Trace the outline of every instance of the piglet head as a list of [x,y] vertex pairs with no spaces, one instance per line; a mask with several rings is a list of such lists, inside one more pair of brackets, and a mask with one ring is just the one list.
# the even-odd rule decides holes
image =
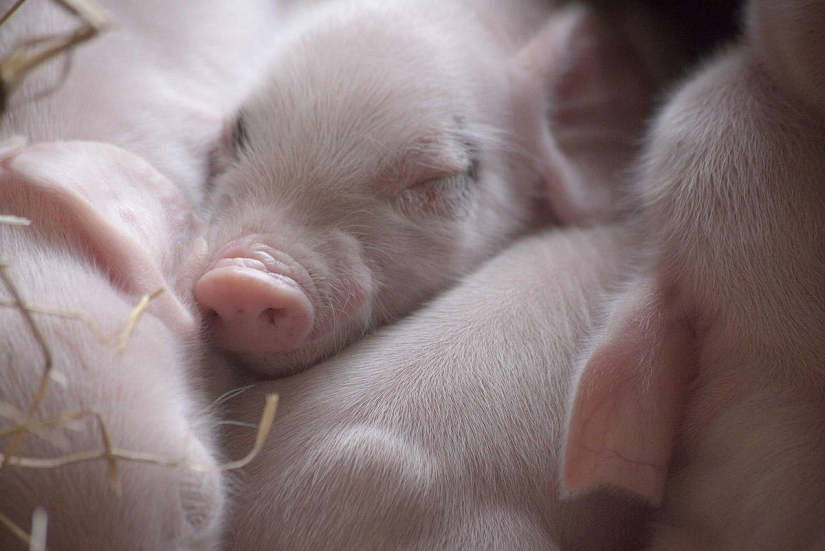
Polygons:
[[[356,10],[333,5],[316,10],[294,25],[281,54],[272,60],[272,75],[241,109],[214,158],[221,171],[214,179],[210,202],[209,262],[193,289],[214,343],[262,374],[282,375],[311,365],[379,325],[403,315],[477,265],[515,235],[542,221],[548,190],[555,220],[586,221],[601,219],[609,200],[587,205],[591,192],[604,197],[600,184],[575,193],[584,182],[615,180],[616,163],[630,153],[628,114],[640,119],[646,99],[637,73],[616,79],[614,59],[613,49],[604,47],[605,29],[592,23],[590,12],[576,10],[560,14],[520,53],[503,48],[493,29],[448,3],[426,10],[411,10],[401,15],[391,6],[365,4]],[[601,153],[599,168],[585,169],[582,164],[597,163],[585,144],[590,139]],[[624,115],[600,120],[583,111],[590,108]],[[619,135],[620,153],[610,149],[614,135]]]

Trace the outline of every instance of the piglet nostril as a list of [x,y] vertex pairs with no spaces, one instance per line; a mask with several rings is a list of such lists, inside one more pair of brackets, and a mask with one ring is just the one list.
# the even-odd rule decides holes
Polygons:
[[261,317],[265,323],[269,323],[270,325],[277,326],[280,319],[286,316],[286,312],[282,310],[273,308],[268,308],[261,313]]
[[211,330],[213,343],[218,347],[238,352],[282,352],[297,349],[305,343],[314,324],[315,314],[312,303],[302,288],[293,280],[283,275],[269,272],[241,259],[226,259],[205,273],[197,282],[194,289],[195,298],[206,314],[206,320]]

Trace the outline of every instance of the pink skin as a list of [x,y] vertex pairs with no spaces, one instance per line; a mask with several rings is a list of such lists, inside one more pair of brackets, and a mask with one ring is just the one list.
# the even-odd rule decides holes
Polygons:
[[[23,135],[31,142],[58,140],[93,140],[115,144],[142,157],[178,186],[193,206],[200,203],[208,170],[208,152],[222,128],[223,118],[246,95],[268,52],[261,45],[276,42],[271,38],[283,21],[283,2],[268,0],[240,0],[229,3],[222,0],[97,0],[110,15],[113,25],[107,32],[30,74],[8,99],[8,114],[0,120],[0,136]],[[4,55],[17,45],[35,37],[48,36],[78,27],[78,21],[58,2],[26,2],[2,27],[0,50]]]
[[626,49],[585,9],[570,9],[549,17],[549,5],[527,1],[518,9],[487,13],[480,5],[459,2],[365,2],[332,2],[298,15],[286,32],[265,83],[241,108],[239,117],[213,159],[219,169],[210,198],[209,264],[194,289],[214,343],[261,375],[282,375],[306,368],[377,327],[406,314],[463,275],[525,229],[551,219],[584,223],[611,217],[613,184],[632,153],[648,103],[646,86]]
[[[120,330],[141,296],[162,288],[163,293],[150,305],[121,354],[111,340],[105,342],[80,320],[43,314],[32,314],[50,350],[56,374],[34,419],[45,419],[62,413],[92,410],[103,416],[114,447],[215,468],[217,460],[210,419],[201,395],[193,387],[194,366],[191,362],[199,324],[175,291],[177,277],[190,254],[197,256],[199,247],[193,237],[200,227],[178,190],[144,161],[113,146],[88,142],[56,142],[0,152],[0,203],[3,213],[31,218],[28,228],[0,224],[0,246],[9,263],[8,273],[24,300],[33,307],[86,315],[105,337]],[[27,530],[35,507],[44,506],[48,515],[47,547],[53,551],[85,549],[162,551],[217,550],[220,542],[225,499],[223,478],[217,471],[197,472],[118,460],[122,495],[111,494],[105,461],[96,460],[53,469],[0,468],[0,512]],[[0,308],[0,349],[5,359],[0,375],[1,432],[12,425],[7,406],[24,413],[30,405],[44,369],[44,356],[29,326],[16,308]],[[48,429],[24,438],[17,454],[41,459],[103,449],[99,426],[90,417],[70,429]],[[12,551],[29,549],[5,528],[0,526],[0,549]],[[6,453],[12,437],[0,437],[0,452]]]
[[661,506],[657,514],[649,550],[783,550],[820,549],[825,537],[822,506],[825,501],[825,367],[825,185],[825,80],[825,3],[817,1],[783,2],[755,1],[749,7],[747,33],[741,44],[718,57],[674,95],[653,129],[636,197],[644,207],[647,263],[619,298],[602,335],[584,361],[571,411],[564,477],[566,487],[575,492],[605,483],[623,487]]
[[[250,422],[257,419],[265,392],[277,392],[281,397],[278,415],[262,455],[241,472],[238,502],[229,523],[230,549],[247,551],[312,549],[453,550],[478,549],[527,550],[629,550],[638,548],[645,516],[643,503],[606,490],[575,500],[561,499],[559,483],[563,444],[564,398],[572,381],[574,360],[605,292],[621,274],[620,263],[629,240],[617,227],[582,230],[556,230],[521,240],[408,318],[377,331],[335,357],[292,377],[258,384],[227,404],[227,417]],[[232,454],[242,455],[255,431],[234,427],[226,439]]]

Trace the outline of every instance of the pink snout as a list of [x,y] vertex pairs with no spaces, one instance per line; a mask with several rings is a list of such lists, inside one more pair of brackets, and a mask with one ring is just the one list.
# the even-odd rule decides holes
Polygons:
[[197,282],[194,289],[195,298],[208,317],[213,343],[218,347],[233,351],[266,353],[290,351],[300,347],[305,343],[313,327],[315,314],[311,301],[299,284],[289,277],[269,271],[261,261],[248,258],[224,258],[215,263]]

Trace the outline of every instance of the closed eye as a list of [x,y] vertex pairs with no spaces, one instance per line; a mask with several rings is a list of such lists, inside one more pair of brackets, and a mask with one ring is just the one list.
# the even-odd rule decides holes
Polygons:
[[474,182],[478,182],[480,167],[480,163],[477,157],[474,154],[470,161],[470,164],[466,172],[467,177]]
[[467,168],[464,172],[437,178],[431,178],[418,183],[404,190],[397,198],[397,205],[407,216],[434,216],[445,219],[456,219],[465,217],[470,211],[473,203],[480,170],[480,164],[477,159],[472,159]]
[[236,119],[230,142],[233,151],[236,155],[246,150],[248,146],[249,138],[246,126],[244,114],[240,113]]

